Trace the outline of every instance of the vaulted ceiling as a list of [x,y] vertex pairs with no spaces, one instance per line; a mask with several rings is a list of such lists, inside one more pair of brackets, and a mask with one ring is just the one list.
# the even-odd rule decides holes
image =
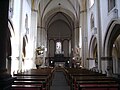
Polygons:
[[[79,26],[80,16],[80,12],[81,8],[84,9],[82,8],[84,7],[80,7],[80,5],[85,6],[85,5],[86,0],[33,0],[31,1],[32,5],[32,9],[36,9],[38,12],[38,26],[43,27],[45,27],[47,30],[54,31],[56,30],[56,33],[58,33],[57,29],[58,30],[60,31],[60,30],[63,31],[59,33],[61,33],[66,30],[67,30],[69,31],[65,31],[69,33],[69,35],[66,33],[65,35],[69,36],[67,37],[71,36],[72,31],[71,28],[72,30],[75,26],[76,22],[77,22]],[[52,34],[51,33],[52,37],[58,36],[56,35],[58,34],[53,35],[53,31]],[[64,27],[65,29],[62,28]],[[83,3],[84,5],[82,5]],[[59,26],[59,29],[58,28]]]
[[[84,9],[86,9],[86,4],[87,0],[31,0],[31,4],[32,2],[32,7],[31,5],[32,9],[34,9],[38,11],[38,12],[40,23],[44,23],[42,22],[43,20],[46,24],[46,21],[48,21],[48,17],[49,17],[51,16],[52,18],[52,14],[55,14],[57,12],[63,12],[67,15],[74,21],[74,20],[78,20],[79,22],[80,16],[80,12]],[[29,1],[30,1],[30,0],[27,0]]]

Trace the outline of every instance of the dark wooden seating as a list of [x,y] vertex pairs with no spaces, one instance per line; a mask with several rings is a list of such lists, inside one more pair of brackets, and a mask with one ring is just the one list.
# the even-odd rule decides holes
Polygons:
[[68,82],[71,86],[71,90],[119,90],[119,85],[117,81],[112,77],[106,77],[105,74],[97,73],[99,72],[94,72],[89,70],[77,68],[68,68],[66,69],[65,69],[68,80]]
[[109,90],[109,88],[115,88],[112,90],[116,89],[115,90],[117,89],[118,90],[118,85],[116,81],[112,78],[101,76],[77,76],[76,78],[76,76],[72,78],[73,82],[72,81],[73,88],[78,88],[80,90],[84,88],[88,88],[85,90],[89,90],[87,89],[91,88],[95,90],[95,88],[102,88],[106,89],[107,88]]
[[49,90],[51,84],[52,78],[52,74],[54,70],[52,67],[52,69],[50,68],[42,68],[40,69],[32,69],[28,71],[20,73],[14,74],[14,77],[16,77],[16,79],[13,84],[12,87],[13,90]]
[[77,90],[119,90],[118,87],[118,85],[116,84],[107,84],[103,83],[105,84],[83,84],[79,85]]
[[37,85],[12,85],[12,90],[42,90],[42,87]]
[[39,69],[31,69],[31,70],[20,73],[14,74],[14,76],[47,76],[53,72],[53,68],[41,68]]

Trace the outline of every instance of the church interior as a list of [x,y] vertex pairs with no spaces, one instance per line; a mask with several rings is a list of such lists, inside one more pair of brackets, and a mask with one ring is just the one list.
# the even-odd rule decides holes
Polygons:
[[105,0],[104,2],[101,0],[0,0],[0,90],[120,90],[120,28],[120,0]]

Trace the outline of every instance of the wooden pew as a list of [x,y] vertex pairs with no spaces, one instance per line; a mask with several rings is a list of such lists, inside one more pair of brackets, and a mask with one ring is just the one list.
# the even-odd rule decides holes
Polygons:
[[96,89],[94,88],[101,88],[106,89],[107,88],[109,90],[111,87],[113,90],[115,90],[113,89],[118,90],[118,83],[112,78],[105,77],[101,76],[103,77],[99,76],[87,76],[89,77],[84,76],[80,77],[82,76],[78,77],[74,77],[72,84],[74,86],[71,88],[74,88],[74,90],[78,89],[76,90],[83,90],[81,89],[85,90],[83,89],[88,90],[90,88],[94,90]]
[[70,68],[65,71],[70,75],[87,75],[85,76],[90,75],[88,76],[93,75],[91,76],[95,75],[96,76],[97,75],[101,76],[99,75],[104,76],[105,76],[107,75],[96,72],[91,71],[86,69],[74,68]]
[[118,85],[117,84],[113,84],[111,83],[112,84],[105,83],[107,84],[103,83],[105,84],[100,83],[100,84],[93,83],[91,84],[79,84],[78,89],[76,90],[119,90],[118,87]]
[[33,69],[23,72],[15,74],[14,72],[14,76],[47,76],[53,73],[54,69],[52,68],[41,68],[39,69]]
[[66,69],[66,73],[68,74],[66,74],[68,77],[68,79],[71,86],[71,90],[119,90],[118,87],[119,86],[115,79],[108,77],[107,77],[103,74],[97,72],[93,72],[89,70],[84,69],[80,69],[68,68],[70,69]]
[[66,76],[69,84],[71,81],[71,77],[76,76],[105,76],[107,75],[96,72],[93,72],[89,70],[85,69],[75,68],[67,68],[66,70],[65,68]]
[[49,68],[44,68],[40,69],[34,69],[24,72],[16,74],[13,75],[17,78],[16,79],[13,84],[12,87],[13,90],[23,90],[21,89],[25,90],[23,89],[28,90],[30,89],[31,90],[33,89],[34,90],[34,89],[37,90],[39,89],[40,90],[49,90],[52,79],[52,77],[53,69]]
[[10,90],[43,90],[41,86],[35,85],[12,85],[12,89]]

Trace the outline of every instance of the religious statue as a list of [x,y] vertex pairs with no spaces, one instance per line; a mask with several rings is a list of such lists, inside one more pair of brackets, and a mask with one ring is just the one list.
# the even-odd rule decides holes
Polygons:
[[80,50],[79,48],[75,48],[74,53],[73,61],[74,67],[79,67],[81,63]]
[[36,61],[35,59],[36,68],[39,69],[39,65],[40,67],[43,63],[43,56],[44,48],[42,47],[38,47],[36,50]]

